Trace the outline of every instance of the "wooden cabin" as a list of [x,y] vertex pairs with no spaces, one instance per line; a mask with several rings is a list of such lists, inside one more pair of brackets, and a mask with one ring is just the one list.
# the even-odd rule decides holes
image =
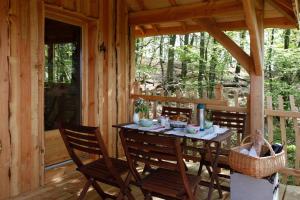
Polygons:
[[[77,42],[77,54],[77,61],[81,64],[74,77],[78,79],[77,96],[80,100],[74,105],[80,115],[75,118],[85,125],[99,126],[105,142],[111,155],[116,152],[116,130],[111,127],[115,124],[130,121],[132,117],[132,101],[130,97],[135,76],[134,56],[135,38],[140,37],[168,34],[182,34],[205,31],[210,34],[231,53],[234,58],[241,64],[251,77],[250,92],[250,133],[257,129],[263,130],[264,122],[264,87],[263,60],[264,28],[298,28],[299,6],[299,0],[217,0],[213,1],[199,0],[69,0],[1,0],[0,5],[0,155],[0,200],[37,189],[45,184],[47,169],[51,165],[63,162],[69,159],[57,130],[49,128],[50,132],[45,129],[45,108],[48,97],[46,96],[49,76],[45,77],[45,60],[50,58],[55,44]],[[236,30],[248,30],[250,34],[251,46],[251,55],[246,53],[223,32]],[[71,99],[68,104],[73,104]]]

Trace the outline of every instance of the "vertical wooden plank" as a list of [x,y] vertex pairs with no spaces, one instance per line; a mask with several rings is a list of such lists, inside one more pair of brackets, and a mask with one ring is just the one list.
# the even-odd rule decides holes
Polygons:
[[[154,120],[156,117],[157,119],[157,101],[154,101],[153,103],[152,110]],[[152,91],[152,96],[155,96],[156,95],[156,91],[154,91],[156,90]]]
[[[267,116],[267,120],[268,136],[268,140],[271,144],[272,143],[274,139],[274,135],[273,120],[273,116]],[[272,98],[271,96],[267,96],[267,108],[272,110],[273,109],[272,106]]]
[[38,58],[37,63],[38,61],[38,132],[39,140],[38,138],[39,144],[39,171],[40,185],[44,185],[44,179],[45,181],[44,172],[44,167],[45,169],[44,160],[45,151],[44,126],[44,72],[45,68],[44,63],[44,57],[45,59],[44,51],[45,47],[44,42],[44,27],[45,17],[44,2],[42,1],[38,1],[37,10],[38,8],[38,15],[37,19],[38,29],[38,53],[37,51]]
[[[100,73],[99,71],[100,77],[99,76],[101,82],[102,79],[102,81],[99,86],[101,86],[98,88],[102,88],[99,98],[99,105],[100,120],[102,136],[105,143],[106,144],[108,144],[108,105],[107,107],[108,101],[108,70],[109,66],[108,53],[109,48],[108,44],[109,30],[108,18],[109,17],[108,12],[108,1],[106,0],[100,0],[100,5],[99,3],[100,11],[100,18],[103,20],[100,20],[100,35],[99,39],[101,44],[105,47],[105,51],[102,52],[100,63],[102,67]],[[78,2],[78,0],[75,1]]]
[[235,107],[239,107],[239,102],[238,98],[239,92],[238,90],[235,90],[234,95],[234,105]]
[[[175,94],[176,96],[176,98],[181,98],[182,96],[182,94],[180,90],[176,90]],[[182,105],[180,103],[176,102],[176,107],[180,108]]]
[[21,110],[20,106],[20,73],[20,69],[19,62],[20,64],[19,51],[19,40],[18,36],[20,32],[19,28],[20,24],[19,7],[16,1],[10,1],[10,14],[9,18],[10,24],[10,51],[9,64],[10,72],[9,76],[10,80],[10,92],[9,107],[10,111],[9,120],[9,129],[12,146],[11,152],[11,167],[10,172],[11,176],[9,184],[14,185],[10,189],[10,195],[16,195],[21,192],[20,183],[21,185],[20,172],[19,168],[21,160],[20,155],[21,148],[20,137],[20,128],[21,114],[18,112]]
[[43,125],[43,117],[41,119],[40,117],[43,113],[43,108],[44,102],[39,101],[44,99],[40,97],[45,93],[43,92],[44,86],[42,81],[44,75],[43,71],[44,57],[44,25],[43,27],[44,21],[43,2],[40,0],[31,0],[29,6],[29,18],[31,49],[30,53],[31,59],[31,89],[32,93],[31,104],[31,113],[30,111],[32,125],[31,130],[32,140],[31,138],[32,166],[31,164],[32,176],[28,178],[33,182],[29,190],[35,189],[36,188],[43,183],[43,175],[44,169],[40,168],[43,164],[43,160],[41,152],[41,148],[43,136],[43,129],[41,129],[41,125]]
[[[287,145],[286,130],[286,121],[285,117],[280,117],[280,125],[281,141],[283,145],[284,143],[284,151],[286,152],[285,154],[285,158],[287,161],[287,147],[288,143]],[[282,96],[278,96],[278,110],[283,111],[284,111],[284,104]],[[287,177],[285,174],[282,179],[282,182],[286,184],[287,182]]]
[[108,13],[107,18],[107,25],[104,29],[108,29],[107,46],[107,65],[107,78],[108,85],[107,101],[105,105],[108,109],[108,132],[107,130],[108,138],[108,150],[111,155],[115,155],[116,151],[116,143],[115,145],[116,139],[116,130],[111,126],[117,123],[118,110],[116,109],[119,107],[117,99],[116,88],[116,75],[117,71],[116,64],[116,51],[115,47],[116,39],[116,14],[115,10],[116,2],[115,0],[111,1],[105,0],[107,3],[106,12]]
[[217,83],[219,84],[216,84],[215,89],[215,99],[220,100],[224,99],[223,98],[223,85],[221,83]]
[[[133,87],[135,82],[135,55],[135,38],[134,31],[135,31],[134,27],[131,27],[129,31],[129,37],[128,35],[129,45],[129,80],[130,94],[137,92]],[[131,98],[129,105],[129,112],[128,121],[132,121],[132,118],[134,110],[133,100]]]
[[97,78],[96,67],[97,60],[96,62],[97,56],[96,57],[97,51],[98,37],[97,35],[98,27],[96,22],[90,22],[88,25],[88,92],[88,114],[87,112],[88,118],[88,125],[95,126],[96,126],[96,118],[97,100],[96,89],[98,88],[96,82]]
[[[293,123],[295,134],[296,146],[296,150],[295,167],[296,169],[300,169],[300,130],[297,118],[293,118]],[[298,112],[298,109],[295,104],[295,99],[293,95],[291,95],[289,96],[290,100],[291,110],[292,111]],[[298,178],[297,177],[296,183],[298,184],[300,183],[300,179]]]
[[0,185],[0,199],[7,199],[10,195],[10,178],[11,156],[10,158],[11,152],[11,140],[9,128],[9,114],[10,84],[9,65],[8,61],[9,55],[9,24],[7,20],[9,7],[8,1],[0,1],[0,53],[0,94],[1,92],[0,101],[0,114],[1,118],[0,129],[0,175],[1,178]]
[[[285,144],[284,149],[286,153],[285,156],[286,154],[286,160],[287,158],[287,147],[288,143],[287,145],[286,129],[286,121],[285,117],[280,117],[280,124],[281,140],[282,144]],[[282,96],[278,96],[278,110],[280,111],[284,111],[284,105],[283,98]]]

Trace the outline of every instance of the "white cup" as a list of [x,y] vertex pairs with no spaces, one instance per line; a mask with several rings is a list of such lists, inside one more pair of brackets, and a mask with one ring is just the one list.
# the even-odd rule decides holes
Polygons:
[[219,125],[213,125],[213,131],[216,132],[218,131],[219,127]]
[[161,117],[160,120],[161,126],[165,126],[166,125],[166,121],[165,117]]

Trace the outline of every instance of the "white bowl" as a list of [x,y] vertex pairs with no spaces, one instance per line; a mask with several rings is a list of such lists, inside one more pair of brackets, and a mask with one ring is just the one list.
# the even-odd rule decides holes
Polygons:
[[186,131],[191,134],[195,134],[199,132],[199,126],[193,125],[189,125],[186,127]]
[[140,125],[144,127],[149,127],[153,125],[153,120],[147,119],[141,119],[140,121]]

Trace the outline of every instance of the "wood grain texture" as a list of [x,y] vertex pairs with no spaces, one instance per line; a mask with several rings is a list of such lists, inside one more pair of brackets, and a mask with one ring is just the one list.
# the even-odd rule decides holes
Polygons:
[[0,129],[0,143],[1,147],[0,152],[0,175],[1,179],[0,184],[0,199],[9,197],[10,189],[11,185],[9,184],[11,180],[10,179],[9,175],[11,167],[11,159],[10,154],[11,156],[11,140],[9,128],[9,117],[10,109],[9,111],[10,87],[10,78],[9,59],[8,61],[9,55],[9,25],[7,21],[9,6],[8,1],[0,1],[0,53],[0,94],[1,92],[0,101],[0,114],[1,118]]

